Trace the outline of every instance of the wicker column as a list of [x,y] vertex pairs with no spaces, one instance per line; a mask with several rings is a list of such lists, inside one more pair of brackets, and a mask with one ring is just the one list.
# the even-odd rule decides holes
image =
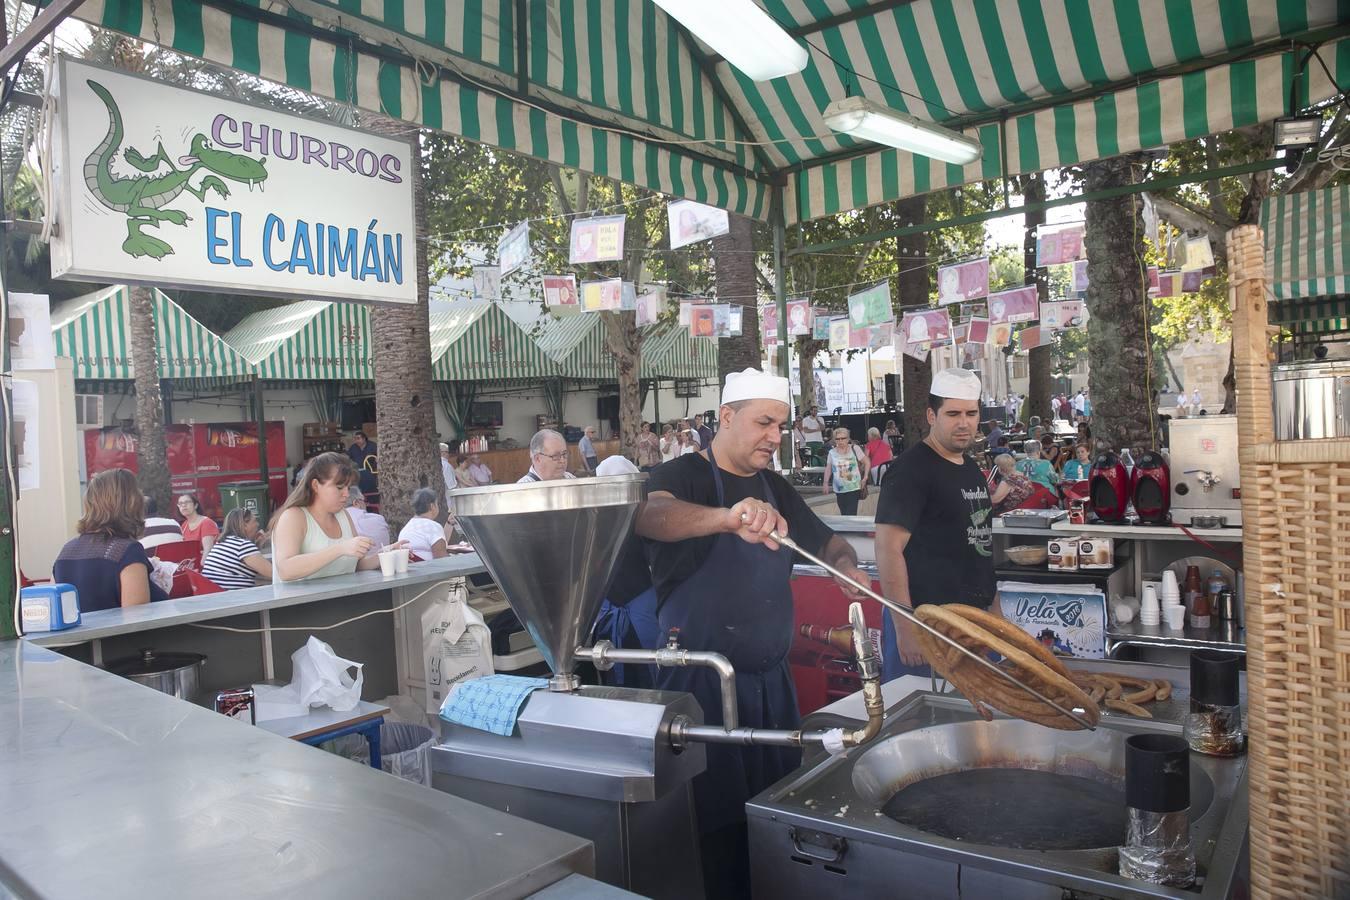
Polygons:
[[1350,898],[1350,555],[1345,548],[1350,529],[1350,440],[1275,442],[1271,401],[1263,241],[1257,226],[1241,226],[1228,233],[1242,482],[1248,659],[1252,884],[1254,897]]

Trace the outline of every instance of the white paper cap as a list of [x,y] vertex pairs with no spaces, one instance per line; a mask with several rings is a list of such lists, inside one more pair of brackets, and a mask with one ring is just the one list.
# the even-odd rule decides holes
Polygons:
[[790,389],[788,379],[780,376],[773,375],[754,369],[747,369],[740,372],[728,373],[720,402],[724,405],[740,401],[755,399],[766,399],[778,401],[790,406]]
[[611,476],[640,473],[638,467],[624,456],[616,454],[605,458],[597,467],[596,472],[597,476]]
[[954,399],[979,401],[981,394],[981,382],[974,372],[959,368],[949,368],[936,373],[932,379],[930,393],[939,397]]

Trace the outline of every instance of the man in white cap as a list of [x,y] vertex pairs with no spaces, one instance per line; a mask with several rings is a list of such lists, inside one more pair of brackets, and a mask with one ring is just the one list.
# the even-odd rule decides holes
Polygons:
[[[977,464],[965,454],[978,434],[981,387],[979,379],[972,371],[949,367],[933,376],[927,411],[929,436],[900,455],[891,465],[881,489],[876,516],[875,549],[883,594],[890,600],[910,608],[925,603],[959,603],[988,608],[994,599],[995,582],[991,548],[992,538],[991,506],[985,477]],[[891,611],[883,619],[883,680],[890,680],[904,674],[928,674],[928,667],[919,650],[914,626]]]
[[447,442],[441,442],[437,444],[440,458],[440,464],[446,491],[447,493],[456,489],[458,486],[456,477],[454,473],[453,466],[449,459],[450,453],[450,448]]
[[[749,369],[727,375],[713,440],[699,452],[679,456],[650,472],[648,499],[637,520],[636,532],[647,540],[660,637],[677,628],[683,647],[726,654],[735,668],[741,726],[797,729],[800,719],[786,658],[793,639],[792,556],[769,537],[771,532],[787,535],[837,568],[866,583],[851,547],[820,521],[796,490],[770,467],[790,415],[788,379]],[[694,780],[694,797],[701,834],[704,887],[708,897],[749,897],[748,856],[744,803],[798,766],[801,754],[794,749],[707,744],[707,770]],[[719,682],[712,670],[700,667],[660,668],[656,687],[695,694],[709,723],[722,724]]]

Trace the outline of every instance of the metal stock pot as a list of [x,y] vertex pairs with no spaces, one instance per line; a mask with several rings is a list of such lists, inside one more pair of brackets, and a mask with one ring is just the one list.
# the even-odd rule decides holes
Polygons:
[[151,649],[143,649],[140,656],[122,659],[107,664],[106,669],[110,672],[140,683],[155,690],[189,701],[196,701],[200,686],[200,671],[206,659],[204,655],[189,653],[157,653]]

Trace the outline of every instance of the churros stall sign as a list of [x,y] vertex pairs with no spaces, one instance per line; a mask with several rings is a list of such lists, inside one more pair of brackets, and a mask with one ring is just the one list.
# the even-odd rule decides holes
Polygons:
[[365,302],[414,303],[417,298],[416,256],[409,143],[253,106],[62,58],[55,90],[60,113],[54,157],[58,226],[52,245],[52,270],[57,277],[104,282],[125,282]]

